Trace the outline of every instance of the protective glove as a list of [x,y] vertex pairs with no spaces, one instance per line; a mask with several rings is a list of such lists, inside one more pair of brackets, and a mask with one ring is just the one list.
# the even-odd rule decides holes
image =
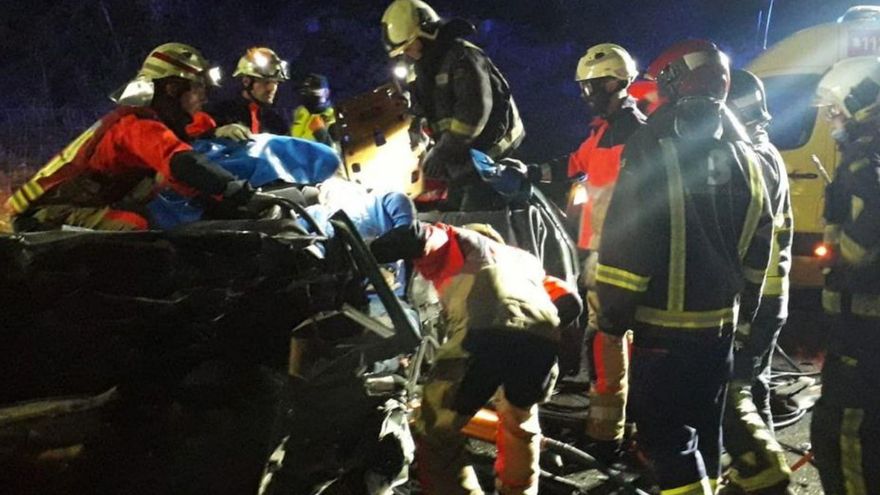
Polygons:
[[448,178],[445,162],[437,151],[436,146],[424,154],[421,163],[421,167],[423,172],[426,177],[434,179],[444,179]]
[[243,125],[238,123],[232,123],[217,128],[214,132],[215,137],[229,139],[237,141],[246,141],[253,138],[251,131]]
[[246,218],[263,219],[279,219],[283,217],[283,209],[278,203],[278,198],[273,195],[257,191],[253,195],[245,204],[242,208]]

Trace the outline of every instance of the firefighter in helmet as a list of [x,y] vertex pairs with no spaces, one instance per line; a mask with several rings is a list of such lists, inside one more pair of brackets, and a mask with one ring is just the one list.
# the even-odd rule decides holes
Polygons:
[[474,26],[461,19],[444,20],[426,3],[420,0],[394,0],[386,10],[382,18],[383,40],[389,57],[403,56],[413,63],[414,79],[410,84],[414,125],[420,126],[425,120],[435,144],[423,157],[421,167],[426,177],[446,180],[448,193],[446,208],[465,210],[499,209],[505,206],[503,198],[481,179],[472,162],[469,151],[473,148],[483,152],[495,160],[509,156],[520,144],[524,136],[524,129],[506,79],[481,49],[461,38],[474,32]]
[[483,493],[466,455],[466,439],[460,429],[493,397],[499,419],[497,436],[499,451],[495,467],[497,494],[538,494],[540,431],[537,405],[552,393],[557,373],[556,360],[560,324],[568,324],[580,314],[582,304],[574,289],[545,274],[539,260],[528,252],[504,244],[501,235],[484,223],[461,227],[417,222],[396,228],[374,240],[370,248],[380,263],[401,259],[413,260],[414,270],[437,290],[447,321],[447,339],[438,350],[433,368],[423,390],[422,402],[414,423],[418,469],[423,493],[435,495],[477,495]]
[[711,42],[690,39],[667,48],[649,67],[647,75],[656,80],[664,103],[628,141],[623,152],[621,171],[604,221],[596,278],[599,301],[599,328],[615,336],[633,330],[633,346],[629,380],[628,409],[639,432],[640,444],[651,461],[663,494],[714,494],[720,475],[721,422],[727,381],[731,364],[733,335],[740,310],[750,323],[756,311],[769,258],[772,221],[758,159],[747,143],[747,138],[731,129],[724,106],[730,79],[728,58]]
[[336,115],[330,95],[330,89],[327,77],[319,74],[309,74],[301,82],[297,90],[300,101],[300,105],[293,111],[293,123],[290,129],[291,136],[298,138],[319,142],[335,148],[339,151],[339,142],[333,137],[336,133]]
[[734,369],[729,388],[724,420],[724,444],[732,459],[729,491],[740,493],[787,494],[790,475],[783,449],[775,439],[770,404],[770,365],[774,347],[788,313],[788,276],[791,264],[791,250],[793,234],[793,218],[786,167],[781,155],[769,139],[766,129],[771,117],[767,108],[766,95],[762,81],[752,73],[745,70],[738,69],[731,72],[731,86],[727,101],[728,107],[744,128],[761,163],[773,217],[773,231],[771,255],[759,309],[751,325],[741,325],[735,337]]
[[237,124],[227,132],[214,133],[219,137],[226,137],[238,140],[246,140],[250,134],[265,133],[287,135],[289,127],[284,117],[277,112],[273,107],[279,85],[289,79],[288,63],[280,58],[274,51],[266,47],[252,47],[240,58],[232,76],[240,79],[242,88],[235,97],[208,105],[207,111],[220,126]]
[[638,74],[635,61],[625,49],[613,43],[602,43],[589,48],[577,64],[576,79],[583,97],[594,115],[589,136],[569,159],[568,177],[584,175],[589,197],[582,210],[578,247],[589,251],[584,271],[589,317],[585,349],[590,350],[581,362],[590,362],[590,406],[587,419],[586,432],[588,441],[595,444],[587,448],[593,453],[607,458],[618,449],[623,438],[627,387],[626,382],[628,354],[626,337],[604,333],[598,323],[598,301],[595,291],[596,265],[604,218],[620,168],[620,159],[626,140],[644,124],[645,118],[636,106],[636,101],[627,94],[628,87]]
[[50,230],[69,226],[105,230],[142,230],[150,227],[146,206],[160,186],[169,186],[184,196],[201,200],[208,206],[221,204],[227,212],[242,206],[256,207],[260,199],[249,185],[192,150],[187,129],[205,102],[207,86],[218,85],[219,71],[210,66],[198,50],[182,43],[166,43],[150,51],[136,77],[111,96],[119,105],[75,139],[11,196],[6,205],[12,215],[14,228],[18,231]]
[[845,494],[880,493],[880,445],[877,440],[880,436],[880,58],[867,56],[845,59],[835,64],[819,81],[817,94],[822,113],[830,121],[833,136],[842,152],[842,160],[831,183],[826,187],[824,216],[826,221],[825,241],[833,253],[826,271],[822,300],[824,309],[833,319],[828,348],[822,373],[822,394],[813,413],[810,436],[824,492]]

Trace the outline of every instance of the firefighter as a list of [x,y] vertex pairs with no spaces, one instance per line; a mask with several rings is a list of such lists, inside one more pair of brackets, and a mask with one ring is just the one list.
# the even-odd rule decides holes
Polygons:
[[590,451],[606,458],[619,449],[624,433],[626,394],[626,380],[628,361],[627,338],[602,332],[597,320],[598,302],[595,290],[595,272],[603,221],[620,168],[620,159],[626,140],[645,122],[645,117],[636,107],[636,101],[628,95],[627,89],[638,74],[635,61],[625,49],[613,43],[602,43],[589,48],[577,65],[575,78],[580,87],[582,95],[595,117],[591,123],[589,136],[569,159],[568,170],[569,177],[585,175],[589,198],[582,211],[578,248],[589,250],[584,271],[584,278],[587,289],[588,324],[585,347],[591,350],[591,359],[581,359],[591,363],[590,407],[588,411],[586,431]]
[[446,208],[466,211],[504,208],[506,201],[488,185],[482,182],[470,159],[469,150],[473,148],[485,153],[495,160],[509,156],[519,145],[524,136],[524,129],[506,79],[481,49],[461,38],[474,32],[474,27],[462,19],[442,20],[429,5],[420,0],[394,0],[384,13],[382,23],[385,47],[390,57],[405,56],[413,65],[415,78],[410,85],[415,126],[421,126],[425,120],[435,144],[423,157],[421,167],[426,177],[446,180],[448,191]]
[[231,129],[238,130],[217,137],[227,137],[238,140],[247,140],[250,134],[265,133],[288,135],[289,127],[284,117],[274,110],[273,106],[278,87],[284,81],[289,79],[287,62],[283,60],[271,49],[264,47],[252,47],[240,58],[233,76],[241,79],[242,89],[235,97],[208,105],[207,111],[220,126],[239,124]]
[[537,404],[545,399],[553,389],[557,373],[556,360],[560,323],[575,320],[582,309],[575,290],[550,281],[537,258],[524,251],[505,245],[498,233],[484,225],[461,228],[442,224],[415,223],[411,226],[397,227],[374,241],[370,247],[379,262],[390,262],[401,258],[413,260],[415,271],[436,287],[447,319],[447,341],[438,349],[431,375],[424,386],[421,407],[415,419],[414,431],[417,442],[418,471],[424,493],[440,495],[483,494],[473,470],[466,460],[466,439],[460,431],[474,414],[493,397],[499,418],[497,439],[496,488],[500,494],[537,494],[540,425],[537,416]]
[[750,323],[756,312],[769,258],[772,221],[759,162],[747,141],[727,124],[724,103],[729,83],[729,60],[713,43],[700,40],[688,40],[669,47],[647,69],[666,101],[628,141],[624,150],[620,174],[604,222],[596,279],[600,308],[599,326],[607,333],[621,336],[630,328],[634,335],[629,381],[629,409],[638,431],[640,443],[652,464],[663,494],[713,494],[720,476],[721,424],[725,392],[732,362],[732,341],[738,308],[745,316],[743,323]]
[[750,326],[741,326],[735,337],[734,370],[729,386],[724,421],[724,444],[732,459],[732,469],[729,476],[731,485],[730,493],[788,493],[790,473],[782,448],[774,437],[770,400],[770,375],[773,350],[788,313],[788,276],[791,265],[793,229],[792,209],[786,168],[780,153],[769,140],[766,127],[771,118],[767,108],[764,86],[760,79],[747,70],[732,70],[731,85],[727,101],[730,110],[745,129],[761,162],[773,217],[773,233],[770,261],[757,315]]
[[880,178],[880,60],[876,57],[858,57],[839,61],[820,80],[817,92],[823,113],[830,122],[833,136],[842,152],[842,159],[832,182],[827,188],[824,214],[826,225],[825,240],[833,253],[826,274],[822,297],[823,307],[833,320],[822,376],[822,394],[813,412],[811,437],[816,463],[825,494],[854,494],[880,493],[880,347]]
[[142,230],[148,228],[145,206],[159,188],[168,185],[186,197],[199,197],[213,205],[218,199],[224,207],[256,206],[260,199],[245,181],[237,180],[229,173],[191,149],[187,128],[204,103],[207,86],[216,84],[219,75],[195,48],[181,43],[166,43],[156,48],[148,55],[136,77],[114,95],[119,106],[84,132],[54,157],[6,201],[17,231],[49,230],[67,226],[106,230]]
[[338,149],[339,143],[332,137],[335,133],[336,119],[335,110],[331,101],[329,83],[325,76],[317,74],[309,74],[303,80],[297,90],[301,103],[293,112],[293,123],[290,129],[291,136],[318,142]]

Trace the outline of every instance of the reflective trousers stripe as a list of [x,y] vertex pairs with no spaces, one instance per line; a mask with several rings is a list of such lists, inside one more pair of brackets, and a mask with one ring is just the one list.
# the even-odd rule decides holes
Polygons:
[[661,490],[661,495],[710,495],[714,493],[714,491],[708,478],[703,477],[700,481],[679,487]]
[[841,427],[840,443],[841,461],[845,487],[847,495],[868,495],[863,470],[861,441],[859,432],[864,416],[864,411],[860,409],[844,409]]

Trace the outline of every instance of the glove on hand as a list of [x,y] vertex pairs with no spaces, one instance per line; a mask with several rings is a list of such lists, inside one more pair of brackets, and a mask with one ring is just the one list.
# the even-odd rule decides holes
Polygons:
[[237,141],[245,141],[252,139],[253,135],[248,128],[241,124],[237,123],[232,123],[217,128],[214,132],[215,137],[229,139]]

